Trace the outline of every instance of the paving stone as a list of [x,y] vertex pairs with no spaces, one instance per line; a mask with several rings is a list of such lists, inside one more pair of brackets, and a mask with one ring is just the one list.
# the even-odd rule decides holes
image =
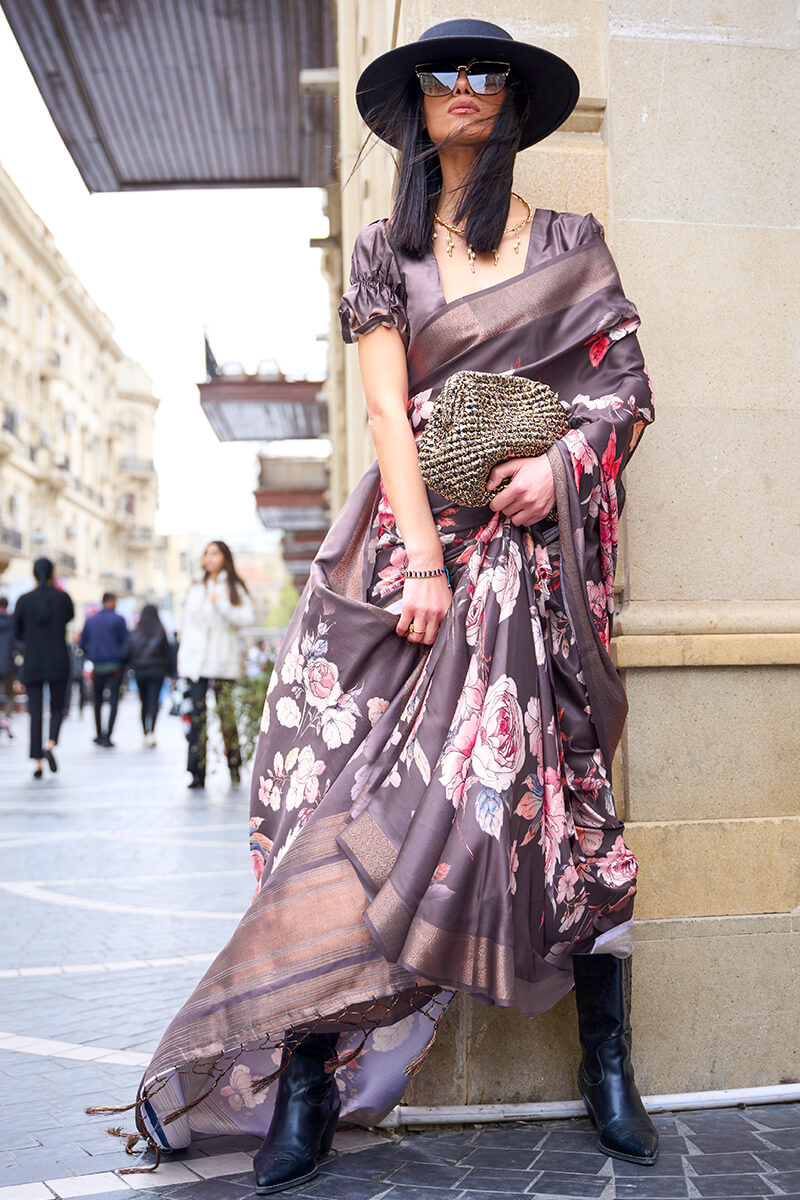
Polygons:
[[657,1167],[640,1166],[641,1177],[635,1178],[628,1177],[615,1179],[615,1191],[617,1200],[628,1198],[632,1200],[656,1200],[656,1198],[679,1198],[688,1196],[688,1185],[685,1177],[658,1175],[652,1173]]
[[[726,1174],[758,1174],[764,1170],[755,1155],[749,1152],[697,1155],[692,1156],[689,1160],[693,1174],[703,1176]],[[660,1167],[661,1155],[658,1162]]]
[[391,1174],[388,1181],[392,1184],[402,1183],[411,1185],[417,1184],[429,1187],[454,1188],[468,1173],[462,1166],[453,1167],[428,1163],[413,1162],[400,1167]]
[[[652,1176],[682,1176],[686,1173],[684,1155],[674,1154],[661,1150],[655,1165],[651,1166],[646,1166],[617,1159],[613,1159],[613,1173],[618,1178],[641,1177],[642,1172],[646,1172],[648,1178]],[[695,1156],[688,1160],[692,1164],[702,1156]]]
[[733,1198],[747,1198],[768,1194],[770,1190],[763,1177],[751,1175],[720,1175],[694,1178],[691,1182],[701,1197],[716,1200],[728,1197]]
[[531,1169],[533,1162],[537,1160],[536,1170],[542,1169],[537,1163],[541,1156],[539,1152],[529,1149],[515,1149],[507,1146],[500,1151],[496,1148],[479,1148],[469,1151],[464,1157],[459,1160],[459,1166],[482,1168],[494,1168],[501,1162],[503,1167],[523,1171]]
[[766,1105],[759,1108],[749,1108],[744,1111],[748,1119],[769,1128],[778,1129],[787,1128],[800,1129],[800,1103],[785,1104]]
[[384,1182],[373,1182],[365,1180],[344,1179],[318,1176],[314,1181],[304,1186],[303,1193],[318,1200],[376,1200],[387,1192],[389,1185]]
[[597,1200],[603,1193],[608,1185],[608,1180],[578,1175],[556,1174],[545,1172],[540,1177],[536,1178],[528,1190],[528,1195],[542,1196],[573,1197],[577,1200]]
[[507,1194],[524,1193],[537,1176],[528,1172],[511,1169],[507,1169],[502,1158],[496,1158],[492,1170],[483,1169],[475,1169],[457,1185],[457,1189],[464,1189],[466,1200],[472,1200],[472,1192],[491,1192]]
[[800,1143],[797,1148],[792,1150],[770,1151],[757,1151],[757,1158],[773,1170],[779,1172],[800,1171]]

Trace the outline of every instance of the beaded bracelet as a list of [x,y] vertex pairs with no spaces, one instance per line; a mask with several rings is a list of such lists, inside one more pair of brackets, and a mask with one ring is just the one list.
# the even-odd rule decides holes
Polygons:
[[447,577],[448,584],[450,584],[450,578],[447,566],[443,566],[435,569],[416,570],[404,567],[402,572],[405,578],[414,579],[421,579],[434,578],[443,575]]

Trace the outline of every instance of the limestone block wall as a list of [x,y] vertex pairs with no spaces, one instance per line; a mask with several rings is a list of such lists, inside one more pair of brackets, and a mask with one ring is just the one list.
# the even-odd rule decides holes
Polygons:
[[[645,1094],[757,1086],[800,1080],[800,771],[800,520],[794,498],[800,428],[797,290],[800,262],[800,160],[796,119],[800,94],[800,16],[791,0],[762,5],[733,0],[486,0],[469,11],[568,58],[581,78],[581,102],[564,130],[520,156],[516,187],[536,206],[595,213],[603,223],[627,293],[642,312],[641,342],[654,383],[657,416],[627,472],[628,505],[622,524],[614,653],[629,694],[630,714],[615,768],[615,790],[641,870],[634,963],[634,1033],[637,1075]],[[452,1104],[563,1099],[576,1096],[577,1035],[571,998],[534,1021],[461,999],[455,1002],[434,1053],[407,1093],[407,1104]],[[353,52],[341,77],[341,111],[350,110],[359,65],[396,41],[404,43],[455,12],[446,0],[401,0],[370,5],[370,35],[355,41],[351,30],[364,29],[366,5],[350,0],[339,7]],[[389,163],[374,159],[364,195],[343,200],[345,263],[359,225],[389,211],[391,175]],[[347,427],[365,430],[355,354],[347,352]],[[363,457],[351,454],[346,467],[353,482],[372,455],[362,439]]]

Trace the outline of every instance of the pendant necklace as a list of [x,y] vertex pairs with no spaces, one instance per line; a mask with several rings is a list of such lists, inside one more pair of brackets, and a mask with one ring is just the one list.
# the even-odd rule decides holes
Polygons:
[[[517,193],[512,192],[511,196],[519,200],[527,210],[525,218],[520,222],[503,230],[503,236],[510,233],[515,235],[513,247],[515,253],[519,255],[520,243],[520,232],[532,219],[532,209],[529,203]],[[456,244],[453,240],[453,234],[465,239],[465,230],[460,230],[449,224],[435,211],[434,216],[434,223],[437,223],[447,230],[446,252],[451,259]],[[476,252],[471,245],[467,243],[467,255],[472,273],[475,274],[475,264]],[[495,267],[499,261],[499,246],[493,252]],[[438,235],[435,227],[432,234],[433,241]]]

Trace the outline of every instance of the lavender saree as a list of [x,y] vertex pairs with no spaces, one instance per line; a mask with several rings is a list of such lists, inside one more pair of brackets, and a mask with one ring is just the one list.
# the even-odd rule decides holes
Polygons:
[[524,270],[514,279],[446,304],[433,255],[417,263],[392,252],[382,221],[361,231],[341,312],[344,337],[351,341],[380,323],[397,327],[407,346],[410,393],[407,414],[416,435],[422,431],[446,377],[461,369],[514,373],[546,381],[560,396],[572,428],[549,453],[557,485],[558,521],[520,528],[487,507],[463,508],[428,494],[453,587],[453,601],[433,648],[419,649],[394,634],[407,554],[374,464],[341,510],[313,564],[309,581],[288,629],[265,702],[251,797],[251,851],[259,887],[236,932],[168,1028],[143,1079],[137,1104],[138,1130],[159,1147],[185,1147],[194,1132],[267,1131],[273,1102],[272,1084],[286,1030],[300,1026],[341,1031],[338,1072],[345,1119],[372,1124],[391,1108],[424,1055],[453,991],[533,1015],[551,1006],[571,987],[573,953],[628,953],[637,862],[625,846],[610,786],[610,761],[625,717],[624,695],[608,658],[622,470],[653,415],[651,389],[636,337],[638,322],[594,218],[537,211]]

